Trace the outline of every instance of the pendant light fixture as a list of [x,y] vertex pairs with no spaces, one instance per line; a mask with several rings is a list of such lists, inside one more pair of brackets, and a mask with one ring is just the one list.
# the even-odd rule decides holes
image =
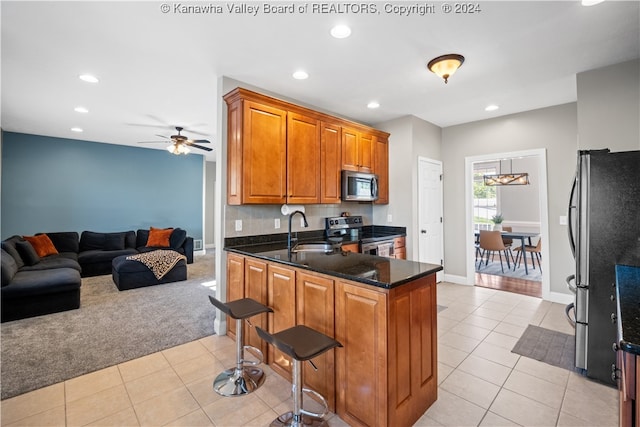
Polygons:
[[501,174],[501,165],[502,161],[500,161],[500,174],[488,174],[483,176],[485,186],[494,186],[517,185],[529,185],[528,173],[512,173],[512,159],[508,159],[510,160],[510,173],[506,174]]
[[456,71],[464,62],[465,59],[464,56],[457,54],[447,54],[433,59],[429,62],[427,66],[429,70],[433,72],[440,77],[444,79],[445,84],[448,83],[448,78],[452,76]]

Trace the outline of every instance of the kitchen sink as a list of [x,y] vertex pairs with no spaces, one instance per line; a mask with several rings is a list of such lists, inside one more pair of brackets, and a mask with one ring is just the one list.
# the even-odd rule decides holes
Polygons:
[[331,243],[325,242],[305,242],[298,244],[292,248],[291,252],[295,253],[302,252],[320,252],[329,253],[333,252],[337,245]]

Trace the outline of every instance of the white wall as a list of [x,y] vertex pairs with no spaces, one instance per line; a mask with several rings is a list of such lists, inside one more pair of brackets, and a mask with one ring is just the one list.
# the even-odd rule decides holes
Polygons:
[[[376,124],[375,127],[390,133],[389,144],[389,205],[373,205],[373,223],[377,225],[386,225],[403,226],[407,228],[406,246],[407,250],[407,259],[412,260],[418,259],[418,239],[413,236],[417,235],[418,221],[418,157],[422,156],[435,160],[441,160],[441,128],[414,116],[407,116],[390,121]],[[387,222],[388,214],[392,214],[392,223]]]
[[550,277],[550,287],[552,292],[567,293],[564,278],[572,273],[573,261],[568,242],[566,226],[559,226],[559,217],[566,214],[568,196],[575,167],[575,154],[577,147],[576,104],[573,103],[444,128],[442,134],[442,153],[444,172],[444,217],[445,275],[466,277],[467,256],[474,256],[464,252],[468,238],[465,227],[465,157],[499,153],[543,149],[547,150],[548,186],[548,205],[550,242],[547,246],[551,263],[549,267]]

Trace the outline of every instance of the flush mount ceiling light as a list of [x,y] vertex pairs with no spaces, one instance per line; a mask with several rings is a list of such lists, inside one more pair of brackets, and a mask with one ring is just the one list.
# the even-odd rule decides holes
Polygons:
[[380,104],[376,101],[372,101],[367,104],[367,108],[371,109],[375,109],[380,107]]
[[582,0],[581,4],[584,6],[591,6],[596,5],[604,1],[605,0]]
[[74,108],[74,111],[80,113],[87,113],[90,111],[84,107],[80,106]]
[[[515,173],[511,172],[507,174],[498,173],[500,174],[488,174],[483,176],[485,186],[495,186],[518,185],[529,185],[528,173]],[[508,159],[510,160],[510,171],[512,168],[512,159]],[[501,165],[502,161],[500,161],[500,173],[501,171]]]
[[301,80],[307,79],[309,77],[308,73],[302,70],[297,70],[299,71],[295,71],[293,74],[294,79]]
[[448,83],[448,78],[452,76],[456,71],[464,62],[465,59],[464,56],[457,54],[447,54],[433,59],[429,62],[427,66],[429,70],[433,72],[440,77],[444,79],[445,84]]
[[337,25],[333,27],[330,31],[331,35],[335,38],[336,38],[340,39],[349,37],[351,35],[351,31],[350,27],[340,24],[342,25]]
[[79,79],[89,83],[98,83],[99,81],[100,80],[96,77],[90,74],[81,74],[83,75],[79,75]]
[[74,132],[79,133],[83,132],[83,129],[79,127],[72,127],[70,130]]
[[489,112],[498,110],[499,108],[499,106],[494,104],[492,104],[485,107],[485,111]]
[[185,155],[189,153],[190,151],[188,147],[181,143],[175,143],[166,147],[167,151],[175,155]]

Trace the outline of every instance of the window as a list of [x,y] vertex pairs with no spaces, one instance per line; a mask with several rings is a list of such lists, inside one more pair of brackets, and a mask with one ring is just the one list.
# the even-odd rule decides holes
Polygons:
[[487,229],[491,229],[491,217],[495,215],[498,211],[497,206],[497,202],[496,187],[490,186],[485,186],[483,178],[485,174],[497,174],[497,164],[493,163],[480,163],[474,164],[473,189],[474,230]]

